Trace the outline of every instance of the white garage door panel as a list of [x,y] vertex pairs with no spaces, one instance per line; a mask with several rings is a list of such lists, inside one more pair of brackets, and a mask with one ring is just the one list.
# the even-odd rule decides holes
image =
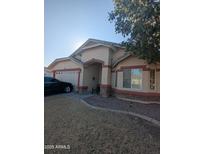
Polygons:
[[57,79],[64,82],[69,82],[73,84],[75,86],[77,86],[78,80],[78,72],[76,71],[56,71],[55,78],[56,76],[56,80]]

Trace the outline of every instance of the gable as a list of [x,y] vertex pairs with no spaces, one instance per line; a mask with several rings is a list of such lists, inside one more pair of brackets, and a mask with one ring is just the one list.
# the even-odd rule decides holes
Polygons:
[[70,60],[64,60],[62,61],[56,62],[56,64],[52,66],[53,67],[49,69],[52,71],[55,70],[70,69],[82,67],[80,65]]
[[97,43],[92,41],[88,42],[84,47],[88,47],[94,45],[98,44]]
[[110,55],[109,49],[108,47],[100,46],[97,47],[84,50],[84,52],[82,52],[82,56],[81,58],[82,62],[86,62],[92,59],[96,59],[100,60],[104,62],[104,64],[108,65],[110,63],[109,58],[109,53]]
[[73,56],[81,53],[85,51],[84,50],[91,48],[94,48],[99,46],[103,46],[109,48],[110,48],[114,51],[116,51],[116,48],[125,48],[123,47],[119,44],[111,42],[101,40],[93,39],[88,39],[85,43],[78,48],[71,56]]
[[137,58],[139,57],[134,56],[130,56],[126,58],[120,62],[116,65],[116,70],[118,70],[122,68],[120,67],[129,66],[134,66],[143,65],[147,65],[147,62],[145,60],[141,59]]
[[113,63],[114,63],[126,54],[125,50],[123,49],[119,49],[121,50],[116,50],[118,51],[114,52],[113,51],[112,58]]

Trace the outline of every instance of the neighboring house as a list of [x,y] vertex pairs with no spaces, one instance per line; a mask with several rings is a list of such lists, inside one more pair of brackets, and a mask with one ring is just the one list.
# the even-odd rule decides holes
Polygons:
[[100,89],[100,94],[106,97],[112,95],[119,97],[144,100],[148,101],[150,100],[155,101],[159,101],[160,97],[160,64],[155,64],[149,65],[145,60],[139,59],[137,57],[125,52],[125,48],[120,45],[120,44],[104,41],[93,39],[88,39],[83,45],[74,52],[71,56],[57,59],[51,63],[48,67],[53,73],[53,77],[63,81],[71,82],[75,86],[75,90],[81,93],[90,92],[97,88]]
[[48,68],[44,67],[44,76],[48,77],[52,77],[53,75],[53,74]]

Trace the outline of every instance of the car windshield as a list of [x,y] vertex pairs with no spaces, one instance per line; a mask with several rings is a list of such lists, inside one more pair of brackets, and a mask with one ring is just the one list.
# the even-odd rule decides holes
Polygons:
[[52,82],[53,78],[49,77],[44,77],[44,82]]

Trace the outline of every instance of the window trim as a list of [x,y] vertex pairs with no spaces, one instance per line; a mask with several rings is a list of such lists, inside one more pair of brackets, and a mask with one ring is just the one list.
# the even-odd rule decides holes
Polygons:
[[118,80],[117,82],[118,78],[118,72],[116,70],[115,75],[115,83],[114,87],[118,87]]

